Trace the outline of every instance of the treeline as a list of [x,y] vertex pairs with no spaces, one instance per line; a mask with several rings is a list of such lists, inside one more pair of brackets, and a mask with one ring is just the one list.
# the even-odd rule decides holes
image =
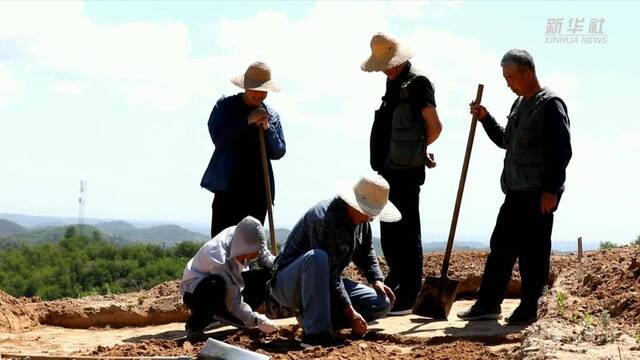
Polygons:
[[128,292],[148,289],[160,283],[180,278],[186,262],[195,254],[201,244],[190,242],[182,242],[168,248],[160,245],[144,244],[135,244],[119,245],[101,239],[99,235],[94,233],[91,237],[75,235],[75,231],[67,231],[64,238],[55,243],[33,245],[19,244],[0,250],[0,288],[13,296],[38,296],[47,300],[69,297],[77,297],[95,294],[104,294]]

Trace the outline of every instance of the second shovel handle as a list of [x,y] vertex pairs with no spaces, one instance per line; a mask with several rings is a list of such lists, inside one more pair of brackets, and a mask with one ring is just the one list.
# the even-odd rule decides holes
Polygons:
[[[447,277],[447,276],[452,249],[456,231],[458,218],[469,164],[475,133],[477,122],[478,120],[477,115],[473,115],[470,127],[462,170],[457,193],[448,240],[441,272],[442,279]],[[481,102],[484,88],[483,84],[478,84],[476,97],[474,103],[479,105]]]

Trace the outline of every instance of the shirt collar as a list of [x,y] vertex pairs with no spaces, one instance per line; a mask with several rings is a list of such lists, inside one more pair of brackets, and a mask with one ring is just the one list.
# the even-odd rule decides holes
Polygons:
[[347,205],[345,201],[338,197],[336,197],[329,206],[330,208],[334,209],[335,213],[335,218],[338,223],[345,225],[355,226],[351,221],[348,215],[347,209]]

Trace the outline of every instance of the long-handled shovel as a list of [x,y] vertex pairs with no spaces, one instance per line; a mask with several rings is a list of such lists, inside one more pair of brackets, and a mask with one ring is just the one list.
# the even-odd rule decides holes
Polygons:
[[[448,278],[448,273],[449,263],[453,245],[459,212],[467,174],[477,121],[475,114],[472,118],[462,170],[450,229],[446,250],[442,267],[440,277],[426,276],[422,289],[414,306],[413,313],[419,315],[429,317],[436,319],[447,319],[449,313],[455,299],[459,284],[459,280]],[[477,92],[475,103],[480,104],[482,98],[483,88],[483,84],[478,84]]]
[[272,204],[272,198],[269,174],[268,163],[266,152],[266,146],[264,136],[264,129],[260,127],[259,130],[259,136],[261,156],[263,173],[263,178],[264,182],[267,206],[268,213],[268,217],[270,233],[271,249],[272,254],[277,255],[278,253],[276,241],[274,223],[273,219]]

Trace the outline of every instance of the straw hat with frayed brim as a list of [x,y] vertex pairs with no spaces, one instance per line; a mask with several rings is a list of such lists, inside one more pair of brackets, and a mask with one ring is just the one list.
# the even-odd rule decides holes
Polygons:
[[399,221],[402,217],[399,211],[388,199],[389,189],[389,185],[385,179],[376,174],[373,174],[362,177],[353,188],[343,190],[339,192],[338,196],[353,208],[371,217],[377,217],[383,222],[394,222]]
[[371,55],[361,66],[361,70],[368,72],[383,71],[401,64],[413,57],[414,53],[409,49],[400,44],[397,40],[383,33],[377,33],[372,37],[370,45],[371,49]]
[[248,67],[244,74],[230,79],[233,84],[241,88],[246,89],[260,91],[271,91],[276,92],[280,90],[279,86],[274,83],[271,79],[271,70],[267,64],[262,62],[255,62]]

